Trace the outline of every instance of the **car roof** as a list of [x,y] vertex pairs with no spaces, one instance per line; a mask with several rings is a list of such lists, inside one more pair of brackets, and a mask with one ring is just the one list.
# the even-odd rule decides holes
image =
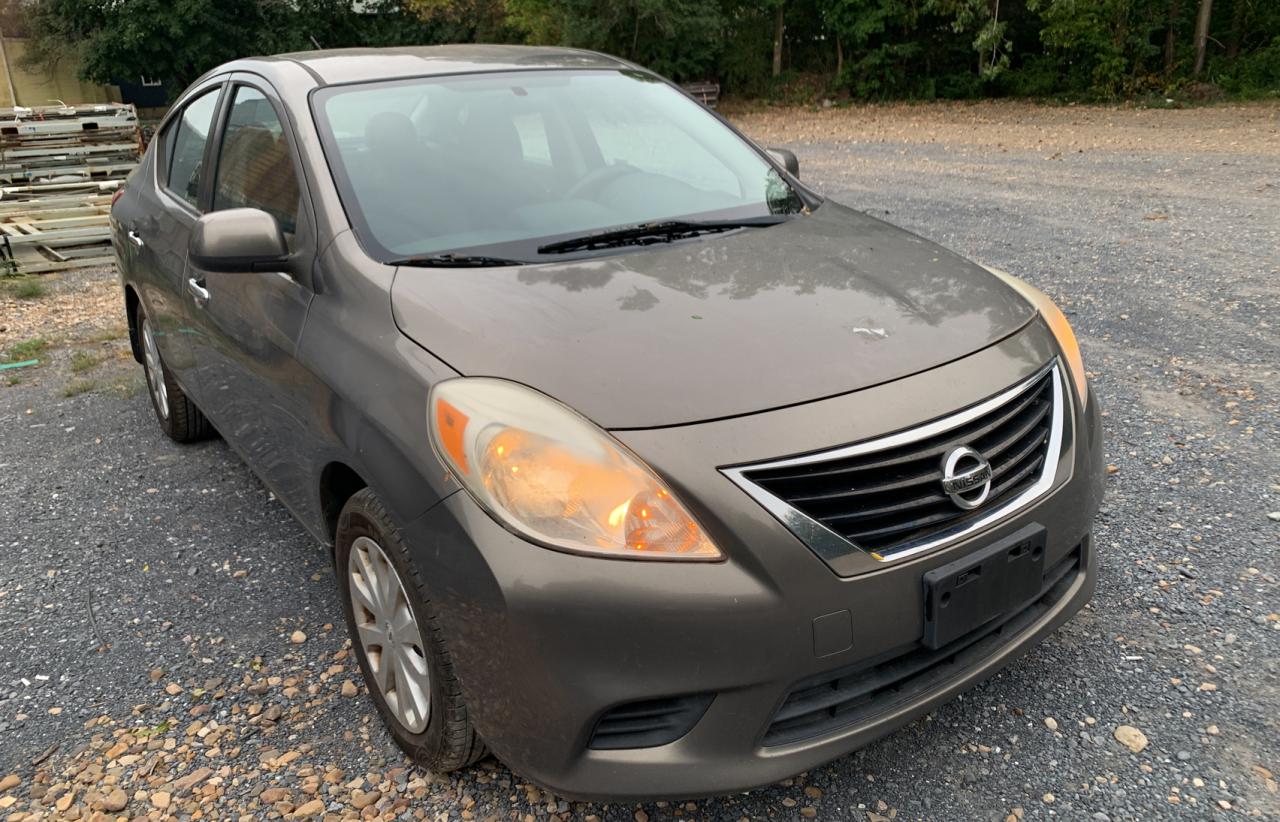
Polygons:
[[606,55],[578,49],[490,44],[454,44],[454,45],[335,49],[290,53],[238,62],[242,63],[272,63],[286,61],[301,65],[320,83],[324,85],[410,77],[495,71],[546,69],[610,69],[635,68],[631,63]]

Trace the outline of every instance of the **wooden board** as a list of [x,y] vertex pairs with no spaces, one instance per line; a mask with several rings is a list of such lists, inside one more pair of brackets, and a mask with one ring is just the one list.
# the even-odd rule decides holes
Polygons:
[[113,193],[140,161],[143,144],[135,107],[130,104],[87,104],[0,108],[0,269],[21,273],[42,273],[111,263],[110,201]]

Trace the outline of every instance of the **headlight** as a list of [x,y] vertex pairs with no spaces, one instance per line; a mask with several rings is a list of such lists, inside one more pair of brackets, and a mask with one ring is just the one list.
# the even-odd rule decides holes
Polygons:
[[1001,270],[983,265],[984,268],[1001,279],[1017,291],[1036,308],[1053,333],[1065,359],[1082,404],[1086,403],[1088,391],[1087,378],[1078,342],[1064,314],[1048,296],[1030,284]]
[[625,558],[679,560],[717,560],[722,556],[694,519],[649,468],[600,428],[564,405],[520,384],[494,378],[459,378],[435,384],[429,396],[429,422],[433,446],[464,488],[488,511],[511,530],[543,545],[570,551]]

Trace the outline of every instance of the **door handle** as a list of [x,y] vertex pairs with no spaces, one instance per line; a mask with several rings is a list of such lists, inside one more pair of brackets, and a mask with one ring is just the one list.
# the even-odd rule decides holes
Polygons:
[[134,230],[129,230],[127,233],[129,240],[138,247],[143,247],[145,244],[141,236]]
[[210,297],[210,293],[206,287],[204,287],[203,281],[193,277],[188,279],[187,284],[188,290],[191,295],[196,306],[203,308],[208,304]]

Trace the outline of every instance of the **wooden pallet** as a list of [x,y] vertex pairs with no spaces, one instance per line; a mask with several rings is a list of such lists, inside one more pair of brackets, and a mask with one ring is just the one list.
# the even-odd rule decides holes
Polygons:
[[696,82],[683,85],[683,89],[695,99],[710,110],[717,107],[720,90],[719,83],[709,82]]
[[109,215],[111,195],[106,193],[38,197],[10,200],[8,187],[0,190],[5,196],[0,197],[0,271],[11,274],[34,274],[111,263]]
[[0,273],[33,274],[111,263],[109,212],[111,196],[140,161],[143,145],[135,108],[130,104],[93,104],[0,108]]

